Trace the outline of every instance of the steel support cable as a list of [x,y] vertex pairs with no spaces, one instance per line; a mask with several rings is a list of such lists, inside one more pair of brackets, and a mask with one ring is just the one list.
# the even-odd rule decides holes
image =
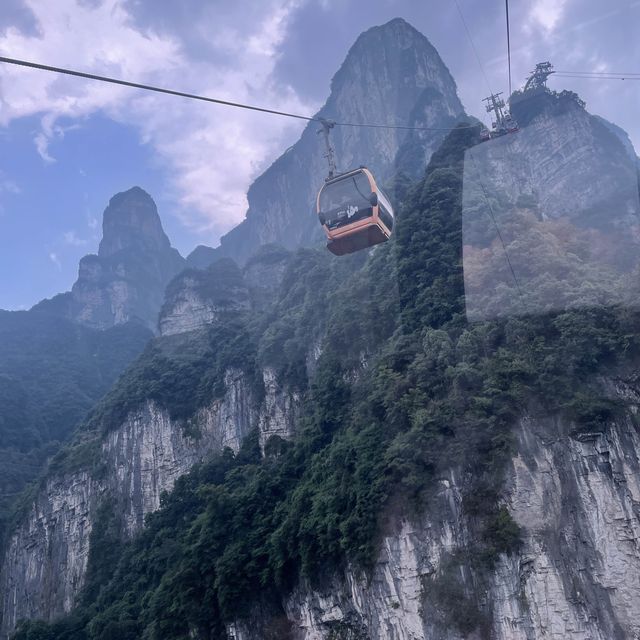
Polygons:
[[489,80],[482,63],[469,29],[463,13],[458,0],[454,0],[466,33],[479,66],[491,95],[493,94]]
[[511,62],[510,32],[509,9],[509,0],[505,0],[506,16],[506,29],[507,41],[508,63],[508,72],[509,94],[510,98],[512,94],[512,85]]
[[559,78],[584,79],[597,80],[623,80],[621,81],[630,80],[640,80],[640,76],[635,77],[631,76],[593,76],[583,75],[559,74],[553,74]]
[[511,261],[509,255],[505,242],[495,216],[495,213],[484,184],[480,177],[480,171],[473,152],[469,154],[473,163],[480,186],[489,211],[489,213],[495,228],[504,252],[507,264],[512,275],[519,297],[524,309],[526,312],[527,307],[524,296]]
[[[159,93],[238,108],[314,122],[323,122],[323,118],[304,115],[261,107],[238,102],[231,101],[145,84],[75,70],[67,68],[52,66],[8,57],[0,56],[0,62],[8,64],[77,77]],[[461,128],[472,128],[478,126],[472,124],[453,127],[419,127],[404,125],[357,123],[333,121],[336,126],[360,127],[428,131],[451,131]]]
[[626,73],[622,72],[602,71],[577,71],[561,70],[557,70],[554,74],[585,75],[603,75],[626,76],[640,76],[640,72],[632,72]]

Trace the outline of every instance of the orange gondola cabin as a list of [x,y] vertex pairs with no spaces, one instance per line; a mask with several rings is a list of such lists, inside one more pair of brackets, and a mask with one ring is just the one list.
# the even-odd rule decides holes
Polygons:
[[357,169],[336,176],[327,180],[319,192],[317,199],[317,211],[319,219],[325,230],[328,239],[327,248],[334,254],[339,256],[355,252],[388,240],[393,230],[394,216],[392,207],[387,197],[378,187],[371,172],[363,166]]

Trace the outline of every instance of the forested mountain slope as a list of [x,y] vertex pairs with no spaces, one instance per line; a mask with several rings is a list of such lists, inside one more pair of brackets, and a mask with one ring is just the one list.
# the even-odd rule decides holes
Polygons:
[[166,284],[183,266],[183,260],[171,245],[162,227],[153,199],[140,188],[133,188],[112,198],[104,213],[103,232],[98,255],[85,256],[80,262],[78,280],[71,291],[41,302],[28,311],[12,312],[0,311],[0,523],[0,533],[2,538],[15,501],[26,484],[38,476],[47,461],[70,436],[89,411],[114,382],[127,365],[138,356],[156,329]]
[[[626,307],[595,307],[470,323],[465,318],[462,231],[462,183],[465,153],[480,141],[477,128],[453,131],[432,159],[424,179],[402,194],[394,240],[370,253],[337,260],[321,250],[303,250],[289,257],[272,303],[259,310],[240,308],[233,302],[241,274],[224,263],[217,275],[217,317],[201,329],[157,338],[93,414],[82,441],[57,460],[47,484],[15,535],[4,567],[5,627],[24,614],[54,618],[65,610],[71,614],[51,624],[32,622],[21,627],[15,638],[346,638],[579,638],[629,638],[638,633],[640,565],[636,506],[640,497],[640,440],[638,434],[639,313]],[[29,538],[32,557],[40,552],[39,526],[52,515],[71,536],[60,558],[75,571],[52,591],[42,592],[41,581],[57,569],[48,557],[39,576],[30,569],[23,542]],[[158,496],[158,477],[168,489],[180,473],[207,451],[220,451],[177,480],[171,494]],[[141,515],[151,512],[142,531]]]
[[104,331],[96,331],[55,316],[27,311],[14,312],[0,311],[0,494],[0,529],[3,537],[13,503],[27,483],[35,478],[44,466],[47,457],[53,454],[69,437],[75,428],[101,396],[107,391],[127,365],[139,355],[152,333],[142,325],[130,323]]

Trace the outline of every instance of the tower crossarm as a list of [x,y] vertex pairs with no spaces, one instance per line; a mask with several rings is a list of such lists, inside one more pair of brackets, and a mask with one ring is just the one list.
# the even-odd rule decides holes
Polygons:
[[546,62],[537,63],[535,68],[531,73],[524,87],[524,92],[534,89],[541,88],[546,89],[546,82],[549,76],[554,73],[553,66],[550,62],[546,61]]

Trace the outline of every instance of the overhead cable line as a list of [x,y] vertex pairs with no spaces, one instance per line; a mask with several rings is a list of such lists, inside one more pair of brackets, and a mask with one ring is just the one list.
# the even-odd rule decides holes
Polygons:
[[508,266],[514,281],[517,292],[521,302],[526,311],[525,298],[509,255],[506,244],[496,219],[495,213],[490,199],[488,193],[482,180],[480,177],[480,172],[474,155],[472,152],[470,156],[474,165],[481,189],[488,208],[489,214],[496,230],[497,235],[500,241],[506,260]]
[[[191,99],[275,115],[308,121],[323,122],[324,118],[309,116],[236,102],[145,84],[74,70],[67,68],[51,66],[24,60],[0,56],[0,62],[13,65],[25,67],[98,81]],[[460,128],[472,128],[478,125],[459,125],[455,127],[425,127],[402,125],[359,123],[332,121],[335,126],[342,126],[376,128],[427,131],[450,131]]]
[[376,128],[393,129],[427,131],[452,131],[456,129],[471,128],[478,126],[473,124],[467,125],[459,125],[455,127],[445,127],[441,128],[433,127],[419,127],[407,125],[397,125],[377,124],[342,122],[334,122],[335,126],[355,127]]
[[203,96],[145,84],[138,83],[110,77],[87,73],[66,68],[56,67],[33,62],[0,56],[0,62],[20,66],[26,67],[88,79],[135,88],[182,97],[219,104],[232,107],[241,108],[310,121],[316,119],[307,116],[234,102]]
[[640,76],[640,72],[633,72],[625,73],[621,72],[601,71],[579,71],[557,70],[556,74],[584,75],[603,75],[626,76]]
[[619,80],[623,81],[628,80],[640,80],[640,76],[602,76],[577,75],[556,73],[555,76],[561,78],[583,79],[600,80],[598,81],[607,80]]
[[511,62],[510,34],[509,8],[509,0],[505,0],[506,16],[506,29],[507,41],[508,63],[508,71],[509,93],[509,98],[512,94],[512,85]]
[[458,0],[454,0],[462,22],[465,30],[473,51],[490,93],[493,94],[489,80],[477,50],[463,13]]

